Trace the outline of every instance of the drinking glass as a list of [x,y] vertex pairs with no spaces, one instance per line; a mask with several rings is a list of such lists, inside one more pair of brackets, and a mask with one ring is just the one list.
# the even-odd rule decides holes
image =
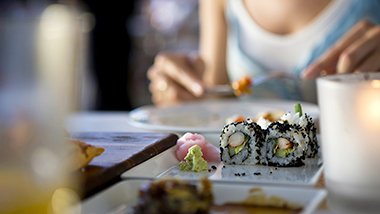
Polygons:
[[52,5],[38,4],[27,4],[21,7],[12,1],[5,1],[10,3],[7,11],[3,11],[4,7],[0,8],[0,136],[0,213],[59,213],[65,210],[73,203],[78,201],[80,192],[75,186],[75,179],[70,173],[70,161],[67,157],[68,153],[68,145],[65,139],[64,121],[67,114],[75,109],[75,80],[79,59],[79,40],[80,30],[75,10],[68,5],[56,4]]

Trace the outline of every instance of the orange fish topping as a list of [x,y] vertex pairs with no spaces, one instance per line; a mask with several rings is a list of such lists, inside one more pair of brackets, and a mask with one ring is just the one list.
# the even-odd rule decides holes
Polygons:
[[234,92],[236,96],[240,96],[246,94],[250,94],[252,93],[251,88],[251,78],[248,76],[244,76],[244,77],[236,81],[232,82],[232,84],[231,85],[234,90]]

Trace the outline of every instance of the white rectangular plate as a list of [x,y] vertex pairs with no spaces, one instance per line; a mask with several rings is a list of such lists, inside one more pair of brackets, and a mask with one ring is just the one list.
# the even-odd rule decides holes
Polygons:
[[[278,196],[290,202],[296,203],[302,206],[302,210],[301,213],[311,213],[316,210],[327,194],[327,191],[322,189],[316,189],[297,187],[269,186],[265,186],[253,184],[221,183],[213,183],[213,188],[214,204],[223,204],[229,202],[240,202],[246,199],[249,194],[250,189],[260,187],[267,196]],[[149,182],[146,180],[126,180],[128,181],[123,181],[109,188],[86,200],[82,204],[75,207],[76,209],[80,208],[82,213],[124,213],[137,204],[139,188],[143,182]]]
[[273,167],[260,165],[252,166],[228,165],[224,165],[223,162],[212,162],[208,163],[209,171],[197,172],[180,171],[178,164],[179,162],[175,154],[175,146],[162,153],[127,171],[121,175],[121,179],[152,178],[167,178],[174,177],[191,180],[203,177],[207,177],[211,180],[215,181],[247,183],[278,184],[289,184],[311,186],[315,186],[320,178],[323,168],[319,158],[307,159],[304,166],[296,167]]

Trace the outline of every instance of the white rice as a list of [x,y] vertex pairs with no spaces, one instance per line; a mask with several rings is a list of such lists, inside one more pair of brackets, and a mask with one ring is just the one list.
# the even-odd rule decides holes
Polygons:
[[267,129],[268,127],[271,123],[272,122],[268,120],[261,116],[257,121],[257,124],[263,129]]
[[302,127],[306,127],[307,123],[308,123],[307,118],[303,114],[300,118],[299,113],[296,113],[292,115],[291,113],[285,113],[281,118],[282,121],[279,121],[283,123],[286,121],[290,124],[297,124],[301,126]]

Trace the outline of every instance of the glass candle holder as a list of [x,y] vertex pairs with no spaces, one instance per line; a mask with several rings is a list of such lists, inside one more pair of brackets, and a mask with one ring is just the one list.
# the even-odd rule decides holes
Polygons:
[[325,180],[326,186],[329,192],[329,199],[331,206],[340,209],[344,209],[346,213],[351,211],[363,213],[380,210],[380,167],[378,166],[380,159],[380,73],[361,73],[355,74],[336,75],[320,77],[317,81],[318,101],[320,109],[320,127],[322,154],[324,165]]

